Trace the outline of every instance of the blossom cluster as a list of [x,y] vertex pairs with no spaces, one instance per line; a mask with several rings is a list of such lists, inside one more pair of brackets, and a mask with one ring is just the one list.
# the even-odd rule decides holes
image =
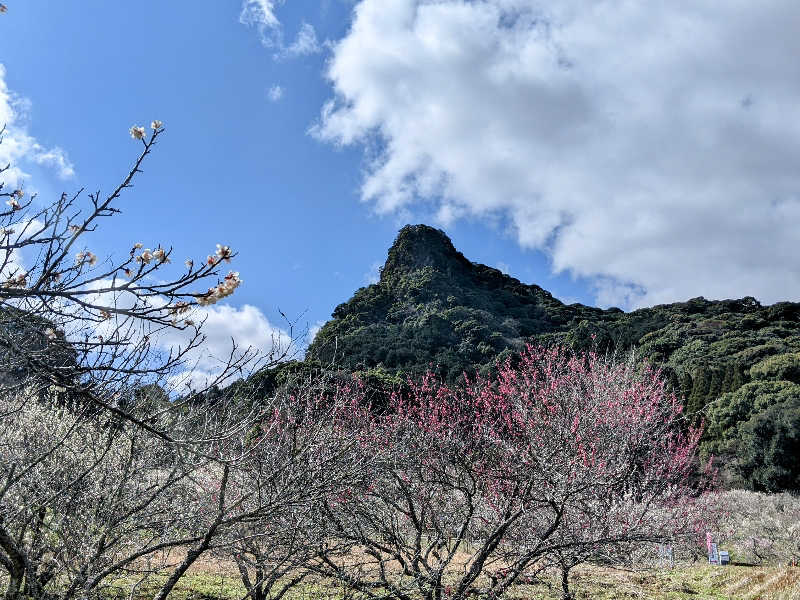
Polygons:
[[19,201],[23,197],[24,193],[21,189],[16,189],[11,195],[9,199],[6,203],[14,210],[20,210],[21,208]]
[[9,278],[3,283],[3,287],[10,288],[25,288],[27,285],[27,273],[21,273],[17,275]]
[[89,262],[90,266],[94,266],[97,262],[97,256],[93,253],[89,251],[81,251],[76,254],[76,263],[80,264],[84,262]]
[[[159,247],[154,250],[147,248],[142,251],[135,259],[140,264],[146,265],[153,261],[159,264],[171,262],[163,248]],[[140,249],[144,246],[140,243],[136,243],[133,250]]]
[[[212,266],[218,263],[223,260],[228,263],[230,263],[233,254],[231,249],[228,245],[217,244],[217,249],[214,255],[209,255],[207,258],[207,264]],[[187,263],[188,266],[188,260]]]
[[207,293],[199,296],[197,301],[200,306],[207,306],[213,304],[226,297],[231,295],[242,282],[238,272],[230,272],[225,277],[223,281],[218,285],[209,289]]
[[[143,140],[146,134],[144,126],[132,126],[129,131],[130,134],[133,139]],[[151,123],[151,127],[155,133],[156,132],[162,129],[163,125],[162,121],[158,120],[153,120]]]

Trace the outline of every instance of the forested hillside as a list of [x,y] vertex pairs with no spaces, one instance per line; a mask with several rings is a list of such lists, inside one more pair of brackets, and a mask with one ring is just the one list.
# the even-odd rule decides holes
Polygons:
[[431,368],[451,381],[466,373],[491,369],[498,359],[513,355],[528,343],[564,344],[578,350],[596,347],[602,351],[637,349],[638,354],[663,368],[672,386],[684,399],[689,418],[707,420],[705,452],[727,457],[724,473],[729,482],[764,490],[800,489],[800,469],[795,458],[800,452],[800,303],[782,302],[764,307],[754,298],[714,301],[699,298],[627,312],[614,308],[604,310],[579,304],[566,305],[538,286],[525,284],[490,267],[471,262],[455,249],[444,232],[424,225],[405,226],[390,249],[378,283],[357,290],[351,299],[339,305],[309,347],[307,359],[359,372],[373,380],[398,383],[408,376]]

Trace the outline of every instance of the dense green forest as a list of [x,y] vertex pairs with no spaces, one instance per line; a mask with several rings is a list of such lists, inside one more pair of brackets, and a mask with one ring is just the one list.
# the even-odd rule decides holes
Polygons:
[[490,267],[468,261],[455,247],[444,232],[425,225],[405,226],[390,249],[378,283],[357,290],[351,299],[339,305],[310,345],[304,365],[288,365],[267,378],[274,383],[293,370],[328,364],[360,375],[380,388],[401,385],[408,376],[432,369],[448,380],[456,380],[464,373],[489,372],[498,361],[514,354],[528,343],[565,344],[576,350],[624,351],[635,348],[639,356],[662,368],[672,387],[684,400],[688,419],[706,423],[705,454],[715,455],[726,485],[749,487],[758,490],[800,489],[800,337],[800,303],[782,302],[764,307],[754,298],[714,301],[701,298],[626,312],[617,308],[601,309],[578,304],[564,304],[539,286],[525,284]]

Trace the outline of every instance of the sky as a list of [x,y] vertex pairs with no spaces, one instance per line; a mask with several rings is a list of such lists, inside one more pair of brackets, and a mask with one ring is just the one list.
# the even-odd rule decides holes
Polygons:
[[800,36],[800,5],[791,1],[696,0],[654,4],[627,0],[287,0],[105,1],[5,0],[8,11],[0,17],[0,120],[7,125],[0,161],[16,166],[10,174],[46,203],[64,192],[110,190],[140,150],[128,128],[162,119],[166,131],[133,188],[121,199],[122,214],[104,224],[87,242],[101,256],[123,256],[134,242],[174,247],[176,257],[202,258],[222,242],[239,253],[234,263],[244,282],[232,297],[212,308],[207,330],[213,345],[223,346],[233,333],[241,343],[266,346],[274,328],[286,328],[281,312],[312,333],[359,287],[373,283],[398,230],[406,223],[426,223],[443,229],[469,259],[499,268],[526,283],[537,283],[564,301],[628,309],[702,296],[713,299],[754,296],[764,303],[800,299],[800,168]]

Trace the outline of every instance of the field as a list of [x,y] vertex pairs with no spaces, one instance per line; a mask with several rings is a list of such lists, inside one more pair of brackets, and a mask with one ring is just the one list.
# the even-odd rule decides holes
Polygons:
[[[800,600],[800,567],[755,567],[733,566],[728,567],[684,566],[673,569],[653,570],[637,572],[595,568],[577,569],[572,578],[573,595],[580,600],[790,600]],[[176,600],[237,600],[245,596],[245,591],[235,572],[216,564],[205,564],[180,582],[170,597]],[[519,586],[508,598],[515,600],[559,600],[560,588],[554,580],[551,586],[545,582],[537,586]],[[288,596],[287,600],[338,600],[346,597],[342,590],[320,584],[309,584]],[[138,598],[149,598],[147,587],[140,587]]]

